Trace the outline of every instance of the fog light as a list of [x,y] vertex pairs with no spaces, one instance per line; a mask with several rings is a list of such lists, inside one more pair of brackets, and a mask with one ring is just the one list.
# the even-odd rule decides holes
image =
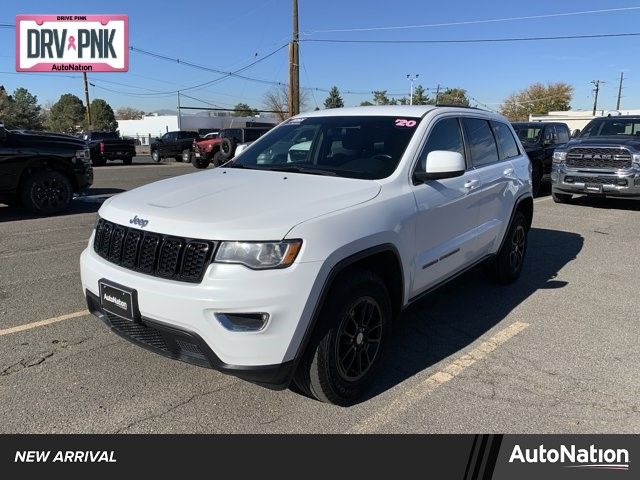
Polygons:
[[223,327],[228,330],[237,332],[260,331],[265,327],[269,319],[269,313],[215,313],[214,316]]
[[571,177],[567,176],[566,178],[565,176],[564,182],[567,183],[573,183],[574,181],[573,177]]
[[625,179],[618,179],[617,181],[617,185],[620,186],[626,186],[627,184],[627,180]]

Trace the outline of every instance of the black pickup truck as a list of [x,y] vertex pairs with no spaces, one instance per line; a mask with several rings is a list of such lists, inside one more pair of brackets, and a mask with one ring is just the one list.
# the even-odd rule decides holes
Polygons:
[[568,142],[570,138],[570,132],[568,127],[565,123],[555,122],[544,123],[538,122],[518,122],[512,124],[532,164],[532,187],[534,196],[538,196],[543,178],[551,174],[552,160],[553,153],[556,148]]
[[69,136],[39,132],[7,130],[0,124],[0,202],[12,205],[21,205],[37,214],[48,215],[63,211],[68,207],[75,193],[79,193],[93,183],[93,170],[88,150],[83,140]]
[[125,165],[131,164],[134,156],[136,157],[135,140],[131,139],[122,139],[118,132],[89,132],[82,135],[90,151],[90,155],[94,166],[104,166],[108,160],[116,160],[121,159]]
[[156,163],[167,157],[174,157],[177,162],[187,162],[191,161],[191,156],[194,140],[200,137],[199,133],[194,131],[172,131],[166,133],[161,137],[156,139],[151,143],[150,148],[152,158]]

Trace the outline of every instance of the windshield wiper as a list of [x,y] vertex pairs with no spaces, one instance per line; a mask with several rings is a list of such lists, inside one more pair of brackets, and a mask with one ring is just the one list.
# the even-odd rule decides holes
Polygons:
[[294,166],[273,166],[271,167],[261,167],[261,169],[272,171],[290,172],[297,173],[310,174],[330,176],[335,176],[337,175],[335,171],[323,169],[315,168],[309,168]]

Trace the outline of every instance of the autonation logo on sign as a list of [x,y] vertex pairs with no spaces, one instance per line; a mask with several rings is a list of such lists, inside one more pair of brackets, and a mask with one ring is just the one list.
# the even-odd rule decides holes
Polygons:
[[16,20],[16,70],[38,72],[61,71],[128,72],[128,15],[17,15]]

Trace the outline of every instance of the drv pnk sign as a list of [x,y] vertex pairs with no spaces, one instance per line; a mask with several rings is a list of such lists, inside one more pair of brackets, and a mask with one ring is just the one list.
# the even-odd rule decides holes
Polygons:
[[17,15],[16,20],[16,71],[46,72],[65,71],[104,72],[128,72],[128,15]]

